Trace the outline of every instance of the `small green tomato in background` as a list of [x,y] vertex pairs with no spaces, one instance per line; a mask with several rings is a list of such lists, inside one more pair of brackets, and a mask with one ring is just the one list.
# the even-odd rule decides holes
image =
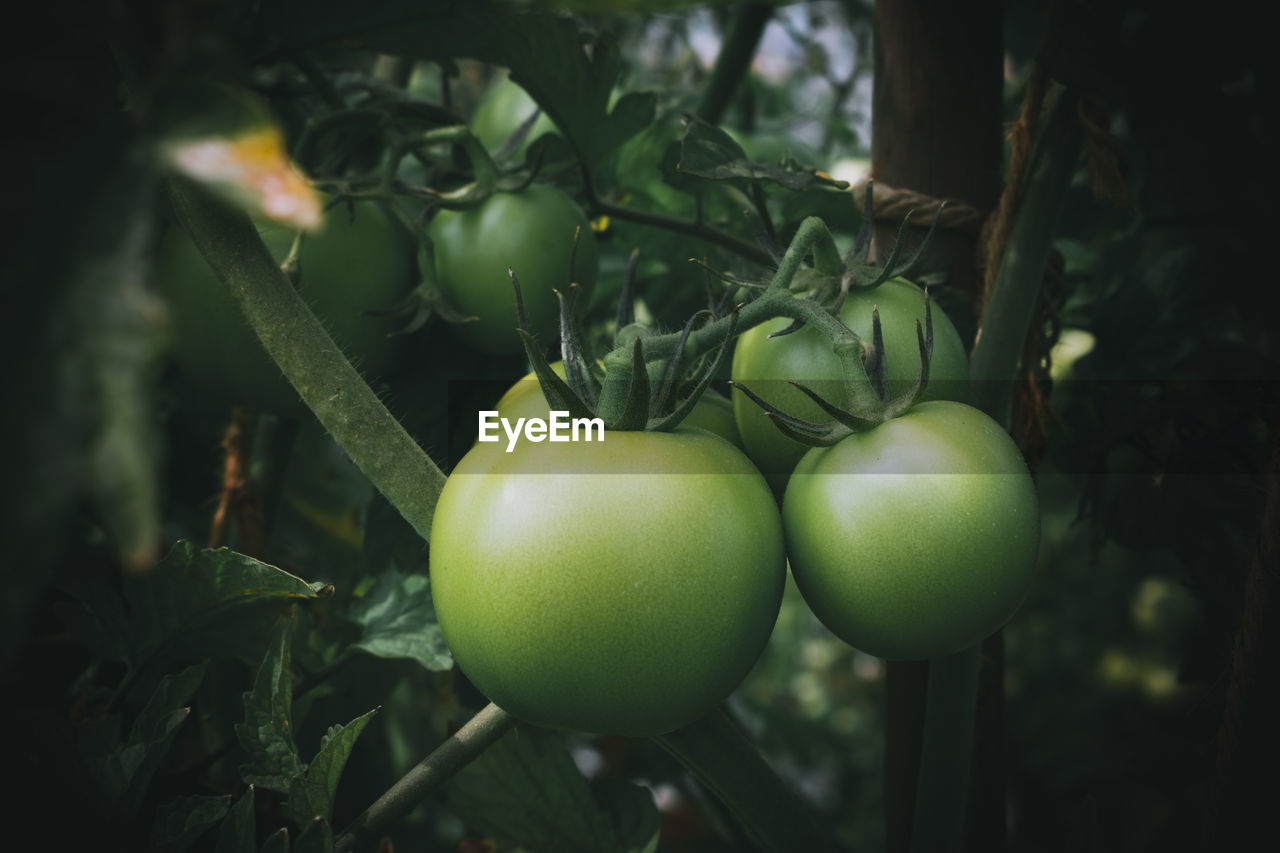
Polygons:
[[[747,330],[736,341],[731,374],[759,396],[792,416],[814,421],[830,420],[818,406],[788,382],[799,381],[833,402],[839,402],[840,365],[825,338],[811,328],[771,340],[768,335],[786,328],[792,321],[780,318]],[[925,293],[907,279],[892,279],[870,291],[852,291],[841,308],[840,319],[859,336],[871,341],[873,307],[879,307],[891,397],[907,391],[921,370],[915,322],[925,323]],[[778,490],[808,447],[781,434],[760,407],[740,393],[733,397],[735,416],[745,449]],[[929,383],[922,400],[948,399],[963,402],[968,399],[968,363],[964,345],[950,320],[935,306],[931,312],[934,335],[934,348]]]
[[[473,113],[470,124],[472,131],[489,151],[495,151],[502,147],[521,125],[536,113],[539,107],[523,88],[510,80],[506,71],[498,74],[485,90]],[[514,160],[521,160],[528,145],[545,133],[558,131],[556,126],[545,112],[538,112],[538,116],[525,137],[513,153]]]
[[905,414],[829,447],[811,449],[798,464],[787,486],[782,510],[792,573],[805,600],[820,621],[836,635],[863,652],[888,659],[923,659],[952,654],[979,642],[1008,622],[1030,589],[1036,561],[1040,528],[1035,487],[1019,449],[999,424],[975,408],[946,400],[917,404]]
[[[554,290],[566,291],[572,281],[582,288],[580,299],[588,299],[596,281],[598,261],[596,239],[584,214],[568,196],[552,186],[535,184],[518,193],[497,193],[472,209],[438,212],[427,229],[433,243],[438,285],[459,312],[478,319],[453,326],[455,333],[473,348],[492,353],[516,353],[524,349],[517,329],[516,300],[508,269],[513,269],[520,283],[529,330],[546,346],[559,339],[559,304]],[[575,229],[578,234],[575,252]]]
[[[401,321],[368,313],[391,307],[407,296],[418,280],[415,243],[404,228],[375,203],[361,202],[353,210],[341,204],[326,212],[320,232],[302,237],[299,292],[345,354],[366,376],[375,377],[392,369],[403,342],[393,334]],[[160,241],[152,277],[169,310],[172,356],[184,377],[205,394],[223,404],[237,404],[274,414],[299,415],[307,412],[304,404],[259,342],[227,288],[214,274],[184,230],[171,224]],[[296,231],[273,221],[257,220],[260,235],[275,259],[282,262],[289,253]]]
[[786,569],[781,524],[775,501],[762,477],[742,453],[727,442],[703,431],[678,429],[671,433],[606,431],[603,441],[570,443],[522,442],[508,454],[505,442],[476,445],[447,479],[435,512],[430,542],[432,593],[441,628],[462,671],[492,701],[518,718],[554,728],[623,735],[655,735],[683,726],[712,711],[745,677],[766,645],[780,607]]

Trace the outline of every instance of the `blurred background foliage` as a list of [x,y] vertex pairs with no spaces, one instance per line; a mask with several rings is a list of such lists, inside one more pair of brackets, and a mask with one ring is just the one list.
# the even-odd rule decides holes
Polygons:
[[[1099,204],[1081,167],[1062,221],[1049,424],[1038,472],[1044,520],[1039,586],[1006,632],[1005,756],[1010,850],[1194,850],[1212,773],[1244,574],[1256,544],[1276,401],[1276,295],[1267,255],[1276,154],[1275,80],[1247,5],[1227,2],[1211,14],[1184,15],[1166,4],[1133,2],[1094,17],[1099,32],[1045,31],[1047,2],[1008,0],[1005,15],[1007,118],[1015,118],[1032,62],[1103,97],[1123,161],[1128,204]],[[157,172],[131,135],[116,63],[87,8],[82,17],[40,23],[5,60],[4,89],[17,128],[2,144],[12,180],[11,248],[3,253],[2,440],[9,452],[1,527],[4,721],[13,756],[8,768],[51,818],[40,829],[57,848],[89,829],[66,823],[83,801],[107,809],[82,750],[85,724],[143,704],[118,688],[133,670],[92,640],[73,603],[115,601],[129,572],[149,559],[146,540],[207,542],[219,493],[227,410],[201,399],[163,361],[163,310],[145,287]],[[294,734],[302,756],[314,755],[328,727],[382,707],[350,754],[330,822],[341,828],[484,701],[451,666],[428,608],[425,547],[315,423],[259,416],[253,428],[252,471],[268,511],[264,559],[330,594],[298,608],[292,633]],[[729,705],[780,773],[817,807],[849,850],[882,848],[883,662],[846,647],[818,625],[790,586],[769,649]],[[778,6],[750,72],[722,123],[754,160],[820,168],[839,178],[858,179],[869,166],[872,17],[869,5],[852,0]],[[576,3],[590,25],[615,33],[623,63],[618,89],[657,92],[657,121],[617,151],[611,196],[639,208],[724,222],[754,240],[739,211],[754,206],[741,189],[722,185],[690,195],[663,179],[682,114],[694,108],[732,11],[728,5]],[[145,848],[173,794],[217,796],[239,790],[241,694],[252,690],[258,655],[218,654],[201,674],[192,724],[181,726],[131,820],[103,816],[96,830]],[[522,360],[469,354],[434,320],[383,390],[391,409],[443,465],[469,445],[472,417],[525,370]],[[631,249],[639,247],[641,312],[670,328],[705,304],[706,275],[689,257],[746,275],[749,264],[684,236],[614,219],[601,225],[602,267],[592,318],[607,326]],[[719,805],[650,742],[571,736],[569,753],[585,776],[647,784],[663,814],[662,850],[737,850],[745,841]],[[392,834],[397,850],[483,850],[465,792],[429,800]],[[446,70],[452,111],[469,119],[505,80],[501,67],[465,61],[411,67],[410,91],[438,104]],[[860,218],[847,192],[795,192],[764,184],[765,207],[778,230],[818,213],[848,246]],[[310,106],[289,60],[261,64],[250,78],[293,135]],[[342,94],[360,88],[377,56],[344,45],[311,52]],[[236,32],[235,12],[191,3],[209,33]],[[974,328],[967,304],[935,285],[960,329]],[[278,794],[259,790],[258,812],[279,807]],[[178,46],[213,51],[196,29]],[[145,4],[125,4],[138,19],[160,26]]]

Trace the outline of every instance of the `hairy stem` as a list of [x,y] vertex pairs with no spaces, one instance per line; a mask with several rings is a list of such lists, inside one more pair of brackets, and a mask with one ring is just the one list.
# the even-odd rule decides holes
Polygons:
[[401,778],[348,826],[335,842],[334,853],[346,853],[358,849],[373,849],[381,833],[393,822],[413,809],[445,781],[473,760],[510,730],[515,721],[492,702]]
[[424,539],[428,539],[435,504],[446,477],[394,418],[332,340],[273,259],[247,215],[215,200],[189,181],[174,176],[167,185],[176,215],[216,274],[226,284],[262,344],[307,405],[371,482],[400,512]]

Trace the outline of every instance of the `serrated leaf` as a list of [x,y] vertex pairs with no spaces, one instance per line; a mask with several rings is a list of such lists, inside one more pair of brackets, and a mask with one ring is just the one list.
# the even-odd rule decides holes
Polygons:
[[447,785],[448,803],[472,829],[498,840],[501,847],[520,845],[535,853],[604,853],[651,850],[655,844],[661,820],[648,792],[623,781],[593,788],[582,778],[559,733],[521,726],[514,729],[454,777]]
[[132,615],[128,660],[135,667],[160,659],[233,655],[254,658],[260,655],[263,642],[284,606],[295,601],[317,598],[316,592],[307,582],[278,568],[226,549],[201,549],[186,541],[178,543],[148,574],[126,581],[123,593]]
[[134,723],[127,739],[121,739],[118,714],[89,721],[78,726],[76,732],[77,743],[113,810],[130,817],[142,801],[152,776],[167,754],[177,730],[188,717],[189,709],[184,706],[197,689],[205,671],[205,664],[199,664],[175,676],[167,676],[161,681]]
[[302,775],[294,778],[289,791],[289,798],[285,806],[285,814],[302,827],[315,818],[331,819],[333,802],[342,772],[356,741],[378,710],[374,709],[345,725],[332,726],[323,738],[318,753]]
[[411,659],[431,671],[443,671],[452,668],[453,660],[437,621],[431,597],[429,579],[425,574],[401,573],[393,565],[378,576],[368,594],[349,605],[346,615],[361,626],[363,635],[350,646],[378,657]]
[[160,853],[181,853],[226,816],[231,807],[231,795],[221,796],[192,796],[180,797],[167,801],[158,807],[152,833],[152,848]]
[[248,753],[250,760],[240,768],[241,777],[248,783],[283,793],[289,792],[293,778],[303,772],[305,768],[298,755],[292,734],[292,702],[291,655],[292,619],[287,619],[279,628],[257,673],[252,691],[244,694],[245,721],[235,726],[236,736],[242,748]]
[[316,818],[302,825],[305,827],[293,847],[293,853],[333,853],[334,847],[334,838],[332,828],[324,818]]
[[185,707],[198,690],[207,670],[207,663],[203,662],[163,679],[136,719],[121,753],[121,768],[127,768],[127,785],[118,807],[126,813],[134,813],[142,801],[152,777],[167,754],[177,730],[189,715],[190,708]]
[[709,180],[729,180],[755,182],[768,181],[794,191],[801,191],[815,187],[847,188],[847,182],[835,180],[821,171],[798,171],[751,161],[739,144],[721,129],[693,116],[688,116],[686,133],[680,144],[680,157],[676,167],[679,173]]
[[215,853],[244,853],[254,849],[256,843],[255,788],[251,785],[234,805],[220,827]]
[[263,843],[261,849],[261,853],[289,853],[289,833],[287,827],[281,827],[269,835]]

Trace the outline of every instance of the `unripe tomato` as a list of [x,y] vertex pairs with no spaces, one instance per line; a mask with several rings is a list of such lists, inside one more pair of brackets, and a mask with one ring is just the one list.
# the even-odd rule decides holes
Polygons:
[[[755,393],[787,413],[806,420],[829,421],[830,417],[789,382],[798,381],[837,403],[841,367],[824,336],[811,328],[769,340],[768,335],[786,328],[792,321],[780,318],[747,330],[736,341],[731,374]],[[893,279],[870,291],[851,291],[840,312],[840,319],[857,334],[870,342],[872,331],[872,308],[878,307],[882,327],[890,395],[895,396],[909,389],[921,369],[915,324],[925,320],[925,296],[922,290],[904,279]],[[783,435],[759,406],[740,393],[733,397],[735,416],[745,449],[766,475],[779,489],[808,447]],[[963,402],[968,399],[968,364],[964,345],[949,318],[935,306],[931,312],[935,337],[930,379],[922,400],[948,399]]]
[[1026,596],[1033,578],[1040,530],[1035,487],[1019,449],[999,424],[975,408],[946,400],[918,404],[900,417],[848,437],[834,446],[809,450],[787,483],[783,512],[791,568],[798,587],[814,614],[837,636],[866,653],[890,659],[924,659],[951,654],[981,641],[1006,623]]
[[440,625],[460,668],[490,700],[521,719],[555,728],[624,735],[652,735],[672,730],[707,714],[738,685],[764,649],[779,609],[786,569],[780,518],[770,490],[748,459],[728,442],[698,429],[667,433],[609,431],[599,443],[520,443],[508,454],[503,443],[478,444],[461,461],[446,482],[435,512],[430,542],[432,592]]
[[[367,375],[377,376],[392,368],[402,342],[391,334],[399,327],[397,319],[366,313],[390,307],[405,297],[418,281],[415,244],[403,228],[374,203],[355,204],[354,215],[342,204],[327,212],[320,232],[302,237],[299,292],[347,356]],[[169,315],[173,357],[185,379],[221,403],[244,405],[263,412],[298,416],[307,409],[260,343],[227,288],[208,265],[183,229],[171,224],[160,241],[152,280],[166,302]],[[273,257],[282,262],[291,248],[295,231],[277,223],[260,219],[257,228]]]
[[[501,72],[486,88],[471,118],[470,127],[486,149],[493,151],[501,148],[522,124],[530,118],[539,109],[537,104],[521,86],[511,81],[506,72]],[[530,143],[547,132],[554,132],[558,129],[545,112],[540,112],[524,139],[513,153],[513,157],[519,161]]]
[[[497,193],[472,209],[439,212],[427,228],[434,246],[435,266],[439,286],[461,313],[479,318],[452,328],[470,346],[487,352],[508,353],[523,351],[518,333],[515,294],[507,269],[513,269],[520,283],[529,330],[546,346],[559,338],[559,303],[554,290],[565,291],[574,280],[582,289],[581,299],[589,298],[597,277],[598,255],[595,237],[584,214],[564,192],[547,185],[535,184],[518,193]],[[579,233],[576,254],[574,248],[575,230]]]

